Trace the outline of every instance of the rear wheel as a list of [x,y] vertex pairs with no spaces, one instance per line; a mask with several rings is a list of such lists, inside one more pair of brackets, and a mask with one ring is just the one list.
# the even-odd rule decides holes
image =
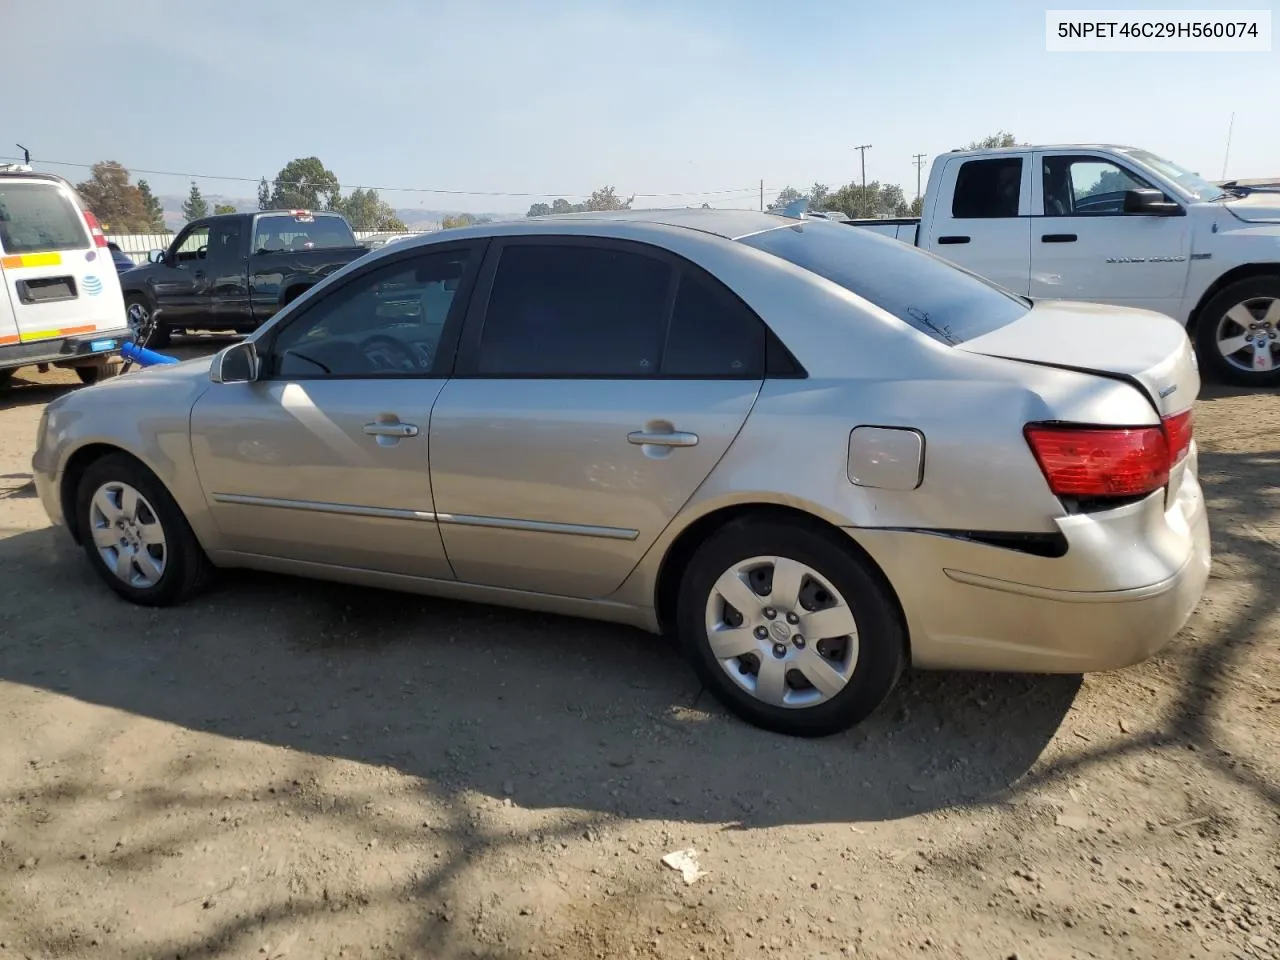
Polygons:
[[110,454],[90,464],[79,481],[76,499],[76,520],[81,542],[93,568],[110,588],[127,600],[144,606],[166,606],[180,603],[196,592],[207,580],[212,568],[176,502],[155,475],[139,462],[124,454]]
[[15,374],[17,369],[18,368],[6,368],[4,369],[0,369],[0,387],[6,386]]
[[75,367],[75,371],[82,384],[91,385],[114,375],[119,372],[119,364],[111,360],[106,360],[92,365]]
[[677,610],[679,633],[694,667],[705,685],[734,713],[754,725],[786,734],[814,737],[837,733],[867,718],[891,691],[905,663],[905,634],[889,591],[869,564],[825,531],[780,521],[745,519],[725,526],[697,550],[682,581]]
[[1202,366],[1217,380],[1249,387],[1268,387],[1280,385],[1280,276],[1262,276],[1239,281],[1223,289],[1206,304],[1197,321],[1195,334],[1197,351]]

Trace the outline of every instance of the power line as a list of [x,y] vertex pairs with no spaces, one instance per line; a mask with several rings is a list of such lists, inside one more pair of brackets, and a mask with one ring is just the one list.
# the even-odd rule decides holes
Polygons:
[[[340,184],[339,189],[353,189],[358,188],[386,193],[397,192],[460,196],[513,197],[541,199],[587,199],[591,194],[559,192],[536,193],[524,192],[458,190],[439,188],[385,186],[371,186],[364,184]],[[259,184],[263,177],[227,176],[126,167],[131,174],[142,174],[154,176],[168,176],[196,180],[228,181]],[[632,196],[645,198],[708,197],[729,194],[743,194],[754,195],[755,188],[740,187],[701,191],[688,191],[665,193],[636,193]],[[96,164],[39,159],[37,163],[86,169],[92,169]],[[285,181],[267,180],[270,185],[293,186],[303,185],[306,181]],[[4,160],[20,160],[16,157],[0,157]]]

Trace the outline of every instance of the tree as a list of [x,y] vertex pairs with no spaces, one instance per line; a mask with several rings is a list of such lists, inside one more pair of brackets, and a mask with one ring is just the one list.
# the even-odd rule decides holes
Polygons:
[[139,188],[129,183],[129,171],[116,161],[104,161],[93,165],[89,179],[77,185],[76,189],[102,226],[104,231],[118,234],[154,232],[153,217]]
[[293,159],[281,169],[275,178],[270,199],[271,207],[278,209],[299,209],[316,210],[329,208],[340,199],[340,186],[336,175],[324,166],[316,156]]
[[630,209],[635,195],[625,200],[617,196],[613,186],[605,186],[592,192],[586,201],[579,203],[571,203],[563,198],[556,199],[550,206],[544,203],[533,204],[526,215],[530,217],[560,214]]
[[209,208],[196,183],[192,181],[188,198],[182,206],[182,212],[187,223],[208,216]]
[[455,215],[446,215],[442,220],[441,225],[443,229],[447,229],[463,227],[471,225],[477,221],[470,214],[462,213]]
[[213,209],[213,213],[216,215],[233,214],[237,212],[237,208],[233,204],[220,203],[216,203]]
[[979,141],[974,141],[970,143],[967,149],[973,150],[1012,147],[1018,145],[1014,135],[1002,130]]
[[532,217],[547,216],[551,214],[552,210],[551,206],[545,203],[535,203],[529,207],[526,217]]
[[914,198],[909,207],[909,216],[914,217],[921,217],[923,210],[923,196]]
[[808,195],[810,203],[810,208],[816,211],[821,211],[825,210],[830,197],[830,192],[827,185],[815,182],[811,187]]
[[262,177],[259,183],[257,192],[258,206],[258,210],[267,210],[271,208],[271,189],[266,178]]
[[408,227],[397,217],[393,208],[380,198],[376,190],[357,188],[346,198],[336,197],[330,208],[343,214],[354,230],[365,231],[381,230],[386,231],[405,231]]
[[803,193],[788,184],[778,194],[774,202],[769,208],[770,210],[783,208],[794,201],[803,198]]
[[139,179],[136,185],[143,201],[143,206],[148,218],[148,233],[165,233],[164,215],[162,206],[158,199],[154,196],[146,180]]

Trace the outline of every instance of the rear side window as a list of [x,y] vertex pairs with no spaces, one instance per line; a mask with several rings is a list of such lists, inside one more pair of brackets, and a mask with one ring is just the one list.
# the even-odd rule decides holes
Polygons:
[[952,215],[955,219],[1011,218],[1018,216],[1023,160],[1017,157],[965,161],[960,167],[953,196]]
[[52,183],[10,181],[0,178],[0,246],[6,253],[17,254],[71,250],[89,247],[91,243],[80,211],[59,187]]
[[763,377],[765,368],[766,332],[763,322],[732,293],[718,282],[687,269],[681,275],[662,366],[664,375],[683,377]]
[[666,331],[667,303],[674,268],[656,259],[611,248],[540,244],[507,246],[501,254],[488,303],[480,342],[477,371],[482,376],[646,377],[658,374]]
[[272,215],[258,217],[255,229],[253,250],[258,253],[291,252],[312,249],[349,247],[357,245],[355,238],[345,220],[336,216],[311,216]]
[[794,226],[778,228],[743,238],[740,242],[774,255],[840,285],[938,341],[949,344],[962,343],[1009,324],[1024,315],[1031,305],[1025,300],[984,279],[917,248],[857,227],[818,220],[806,220]]

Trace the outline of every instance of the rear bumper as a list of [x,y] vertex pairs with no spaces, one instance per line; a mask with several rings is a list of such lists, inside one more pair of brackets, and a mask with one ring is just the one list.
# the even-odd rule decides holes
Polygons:
[[118,353],[122,343],[133,338],[128,326],[72,336],[40,340],[32,342],[0,345],[0,369],[40,363],[50,363],[55,365],[74,366]]
[[1184,625],[1204,591],[1210,564],[1209,530],[1203,497],[1192,467],[1187,472],[1167,510],[1163,491],[1133,505],[1099,514],[1066,517],[1058,522],[1069,543],[1066,557],[1047,558],[930,534],[852,529],[848,531],[881,566],[900,598],[910,633],[913,664],[925,668],[1060,673],[1081,673],[1122,667],[1144,660],[1168,643]]

